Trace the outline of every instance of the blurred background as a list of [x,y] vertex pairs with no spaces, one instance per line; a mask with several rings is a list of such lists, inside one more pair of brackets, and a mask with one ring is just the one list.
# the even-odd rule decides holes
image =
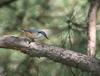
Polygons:
[[[68,49],[73,50],[77,52],[85,53],[86,51],[87,42],[86,37],[86,21],[88,13],[90,3],[89,1],[91,0],[17,0],[15,1],[9,5],[1,7],[0,10],[0,36],[9,35],[18,37],[22,37],[22,33],[21,33],[20,29],[25,28],[33,28],[43,30],[47,33],[47,35],[49,38],[49,40],[45,39],[44,38],[42,42],[47,44],[56,46],[61,47],[65,49]],[[91,74],[72,67],[70,66],[60,64],[52,61],[44,57],[39,58],[35,57],[30,57],[16,50],[15,51],[10,49],[0,49],[0,76],[92,76]],[[100,53],[98,50],[100,50],[100,34],[99,36],[100,28],[99,24],[100,18],[100,14],[98,11],[97,19],[97,55],[95,55],[99,58],[100,57]]]

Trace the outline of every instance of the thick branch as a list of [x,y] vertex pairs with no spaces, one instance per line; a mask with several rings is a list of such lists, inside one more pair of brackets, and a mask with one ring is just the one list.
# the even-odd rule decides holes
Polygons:
[[80,69],[86,71],[91,72],[96,75],[99,76],[100,76],[100,71],[99,73],[100,69],[99,60],[98,60],[94,58],[89,57],[86,55],[79,53],[77,53],[73,51],[69,50],[65,50],[65,49],[53,46],[49,46],[49,45],[42,44],[35,42],[28,43],[30,42],[24,38],[15,37],[11,36],[6,36],[8,37],[4,37],[0,39],[0,48],[16,49],[24,53],[30,55],[28,56],[42,57],[46,57],[56,62],[63,63],[61,64],[72,66]]
[[92,57],[94,57],[96,53],[96,18],[97,10],[99,6],[100,2],[100,0],[91,0],[90,11],[89,9],[88,18],[88,22],[87,23],[88,29],[87,33],[88,31],[88,41],[87,50],[87,54]]

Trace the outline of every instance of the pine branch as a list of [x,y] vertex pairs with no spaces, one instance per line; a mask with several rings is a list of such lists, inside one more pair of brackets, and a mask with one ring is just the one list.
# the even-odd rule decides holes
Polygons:
[[77,68],[78,68],[84,71],[90,72],[98,76],[100,76],[100,71],[99,73],[100,69],[100,65],[99,64],[100,60],[96,59],[97,58],[92,58],[86,55],[79,53],[69,50],[66,50],[62,48],[48,45],[35,42],[30,42],[29,44],[29,40],[28,40],[24,38],[17,37],[11,36],[6,36],[8,37],[4,37],[0,38],[0,48],[13,49],[19,50],[21,52],[33,57],[33,56],[38,57],[46,57],[56,62],[62,63],[62,64],[71,66]]

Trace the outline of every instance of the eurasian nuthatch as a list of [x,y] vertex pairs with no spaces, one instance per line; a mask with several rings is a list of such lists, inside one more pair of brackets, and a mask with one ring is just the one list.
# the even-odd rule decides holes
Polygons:
[[34,40],[42,37],[43,37],[43,36],[48,39],[48,38],[45,32],[43,31],[42,31],[35,29],[23,29],[21,30],[25,33],[26,37],[27,37],[33,41],[36,41]]

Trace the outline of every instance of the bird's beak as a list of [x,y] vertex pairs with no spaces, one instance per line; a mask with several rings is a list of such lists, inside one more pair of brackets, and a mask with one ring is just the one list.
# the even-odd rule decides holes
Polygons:
[[46,35],[44,36],[48,39],[49,39]]
[[47,38],[45,39],[49,39],[46,34],[42,34]]

